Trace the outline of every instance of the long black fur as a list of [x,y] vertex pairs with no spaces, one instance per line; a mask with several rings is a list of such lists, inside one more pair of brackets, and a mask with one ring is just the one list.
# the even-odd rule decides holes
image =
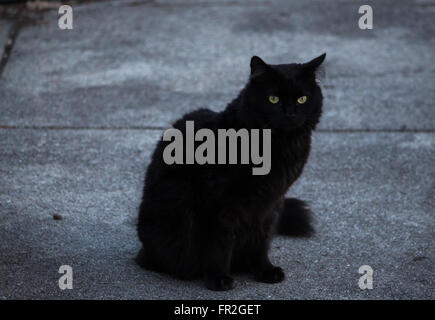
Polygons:
[[278,234],[293,236],[307,237],[312,235],[315,232],[311,224],[312,220],[312,213],[310,209],[307,204],[303,201],[295,198],[289,198],[285,199],[283,211],[282,211],[278,220],[277,226],[277,230]]
[[[194,120],[195,129],[208,128],[217,133],[217,129],[264,128],[272,129],[271,170],[268,175],[252,175],[252,165],[212,165],[184,164],[166,165],[163,160],[163,151],[169,142],[162,141],[158,143],[147,171],[143,193],[143,199],[139,209],[138,234],[143,246],[136,259],[138,264],[148,269],[167,273],[180,278],[189,279],[200,276],[204,278],[206,286],[213,290],[229,290],[235,285],[230,273],[234,271],[245,271],[252,272],[256,280],[271,283],[281,282],[285,276],[282,269],[271,264],[268,257],[269,243],[276,232],[287,235],[308,236],[314,231],[311,225],[311,211],[303,201],[283,198],[288,189],[301,174],[310,152],[311,134],[320,119],[322,104],[322,92],[315,79],[315,70],[323,62],[325,54],[304,64],[269,65],[256,56],[251,59],[251,75],[246,86],[224,111],[217,113],[204,108],[190,113],[174,123],[173,127],[185,132],[186,120]],[[268,100],[269,95],[280,96],[280,102],[272,105]],[[296,101],[299,96],[308,96],[307,102],[300,106]]]

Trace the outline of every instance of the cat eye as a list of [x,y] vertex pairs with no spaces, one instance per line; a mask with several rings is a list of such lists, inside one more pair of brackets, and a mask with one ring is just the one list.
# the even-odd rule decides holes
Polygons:
[[307,101],[307,97],[306,96],[302,96],[298,98],[297,101],[299,104],[303,104]]
[[278,98],[280,97],[274,96],[269,96],[269,102],[273,104],[274,104],[278,103],[280,99]]

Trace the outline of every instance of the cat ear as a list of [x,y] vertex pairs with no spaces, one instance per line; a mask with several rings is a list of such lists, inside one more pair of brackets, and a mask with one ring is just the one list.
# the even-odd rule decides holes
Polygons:
[[323,54],[304,64],[303,63],[304,68],[311,69],[314,71],[321,65],[324,60],[326,56],[326,53],[323,53]]
[[250,65],[251,69],[251,75],[257,75],[262,73],[267,70],[267,65],[262,59],[257,56],[253,56],[251,59]]
[[317,57],[306,63],[302,64],[302,67],[305,72],[308,72],[316,75],[317,71],[322,71],[322,68],[319,69],[320,66],[323,62],[326,56],[326,53],[323,53],[323,54]]

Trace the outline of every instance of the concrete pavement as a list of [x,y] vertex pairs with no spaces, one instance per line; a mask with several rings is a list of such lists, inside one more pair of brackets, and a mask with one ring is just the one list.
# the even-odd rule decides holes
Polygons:
[[[65,31],[57,28],[57,11],[32,12],[22,11],[22,21],[11,18],[10,7],[0,12],[0,46],[5,46],[11,26],[19,30],[0,79],[0,298],[185,299],[434,299],[435,111],[435,69],[433,62],[435,44],[434,1],[371,1],[374,13],[374,30],[358,29],[358,4],[353,1],[227,1],[152,1],[106,1],[74,5],[74,31]],[[236,276],[237,286],[233,291],[218,293],[206,290],[201,282],[184,282],[138,268],[132,260],[139,247],[134,226],[142,188],[143,176],[151,153],[164,128],[186,111],[205,106],[219,111],[236,95],[248,76],[250,57],[255,54],[272,63],[308,60],[327,51],[324,76],[321,81],[325,98],[324,115],[314,139],[311,157],[302,176],[288,194],[309,201],[316,214],[316,235],[310,239],[293,239],[278,237],[273,243],[270,258],[286,270],[287,280],[279,285],[258,284],[246,276]],[[62,291],[57,286],[59,265],[70,264],[74,271],[74,289]],[[365,263],[374,268],[374,289],[362,291],[358,286],[358,268]],[[54,221],[53,214],[60,214],[64,219]]]

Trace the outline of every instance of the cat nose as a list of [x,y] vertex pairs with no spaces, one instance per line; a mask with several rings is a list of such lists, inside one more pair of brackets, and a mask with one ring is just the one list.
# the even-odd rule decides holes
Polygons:
[[288,107],[285,109],[285,113],[288,118],[294,118],[296,115],[296,113],[293,107]]
[[294,112],[286,112],[286,117],[288,118],[292,118],[296,117],[296,113]]

